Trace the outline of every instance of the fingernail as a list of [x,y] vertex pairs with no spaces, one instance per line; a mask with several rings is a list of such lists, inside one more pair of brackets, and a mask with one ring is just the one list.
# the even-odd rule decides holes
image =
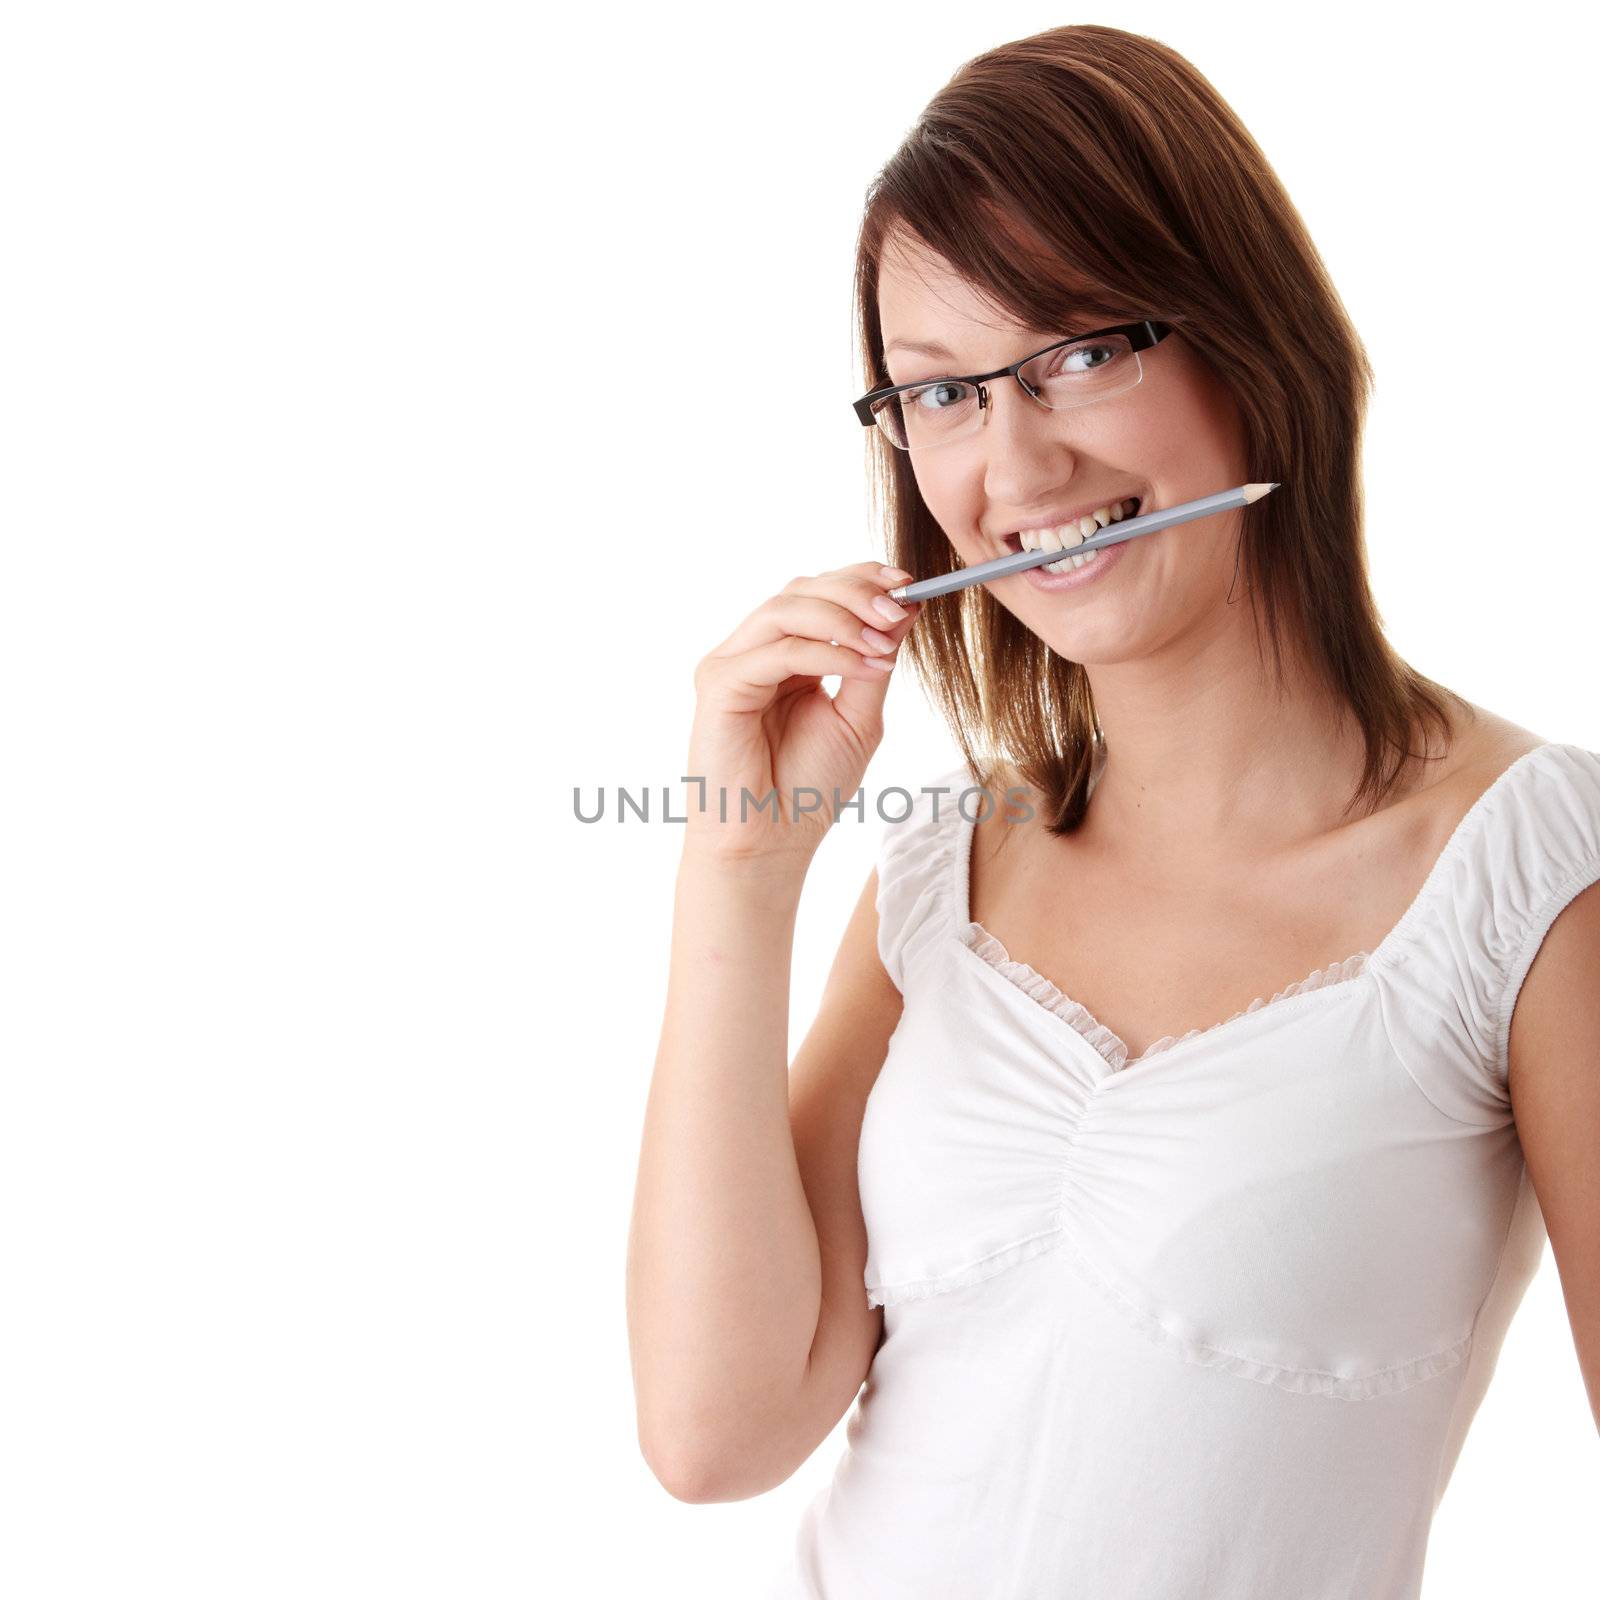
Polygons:
[[878,596],[873,598],[871,602],[872,608],[891,623],[897,622],[904,619],[908,613],[899,605],[885,596]]
[[880,568],[880,575],[883,580],[892,582],[909,580],[912,575],[902,569],[885,566]]
[[895,663],[894,659],[881,657],[863,657],[866,665],[884,672],[891,671]]
[[862,638],[876,649],[883,652],[895,650],[895,641],[873,628],[864,626],[861,631]]

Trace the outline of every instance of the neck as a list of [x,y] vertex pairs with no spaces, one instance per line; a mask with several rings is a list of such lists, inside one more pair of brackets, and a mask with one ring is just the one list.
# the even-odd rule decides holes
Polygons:
[[1281,694],[1253,649],[1225,648],[1216,640],[1179,660],[1170,654],[1087,670],[1106,746],[1106,760],[1084,824],[1135,847],[1146,857],[1219,861],[1256,858],[1339,825],[1361,769],[1364,752],[1359,726],[1333,693],[1312,678],[1301,660],[1287,660]]

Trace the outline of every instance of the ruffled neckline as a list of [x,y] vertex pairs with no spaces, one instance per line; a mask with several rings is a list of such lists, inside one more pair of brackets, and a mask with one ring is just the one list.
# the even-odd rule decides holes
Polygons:
[[[1127,1045],[1088,1010],[1027,964],[1013,960],[1002,943],[975,920],[962,920],[970,914],[970,866],[974,828],[964,815],[946,825],[940,853],[948,856],[949,925],[957,938],[1025,995],[1070,1025],[1116,1071],[1225,1028],[1261,1009],[1316,990],[1331,988],[1406,960],[1406,947],[1476,829],[1484,825],[1495,805],[1524,771],[1554,752],[1576,748],[1545,741],[1520,754],[1492,780],[1461,817],[1403,916],[1372,952],[1361,951],[1314,972],[1269,997],[1258,997],[1243,1010],[1217,1023],[1157,1040],[1131,1062]],[[1102,741],[1097,741],[1089,788],[1091,795],[1104,769],[1108,753]]]
[[1259,997],[1223,1021],[1160,1038],[1130,1061],[1128,1045],[1113,1031],[1097,1020],[1090,1011],[1025,962],[1013,961],[1002,942],[974,920],[959,931],[962,942],[1025,995],[1072,1027],[1115,1070],[1141,1063],[1162,1052],[1219,1029],[1280,1001],[1357,978],[1365,970],[1370,954],[1364,950],[1317,970],[1268,997]]

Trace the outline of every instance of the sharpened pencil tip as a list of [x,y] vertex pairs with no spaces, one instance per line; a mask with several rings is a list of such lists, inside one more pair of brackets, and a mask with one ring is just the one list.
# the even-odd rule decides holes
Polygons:
[[1253,503],[1281,485],[1277,483],[1251,483],[1243,487],[1247,503]]

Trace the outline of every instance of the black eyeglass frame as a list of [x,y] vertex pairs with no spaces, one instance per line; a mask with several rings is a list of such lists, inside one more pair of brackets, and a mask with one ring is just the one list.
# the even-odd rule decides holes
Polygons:
[[872,408],[873,403],[900,392],[948,383],[972,384],[977,389],[980,411],[989,406],[985,382],[1005,376],[1014,377],[1030,397],[1037,399],[1039,395],[1021,378],[1020,369],[1040,356],[1067,345],[1114,335],[1127,336],[1135,352],[1153,347],[1174,330],[1173,324],[1151,319],[1115,326],[1069,336],[1004,367],[982,374],[938,376],[906,384],[892,385],[872,390],[853,403],[853,408],[864,426],[877,428],[878,424]]

